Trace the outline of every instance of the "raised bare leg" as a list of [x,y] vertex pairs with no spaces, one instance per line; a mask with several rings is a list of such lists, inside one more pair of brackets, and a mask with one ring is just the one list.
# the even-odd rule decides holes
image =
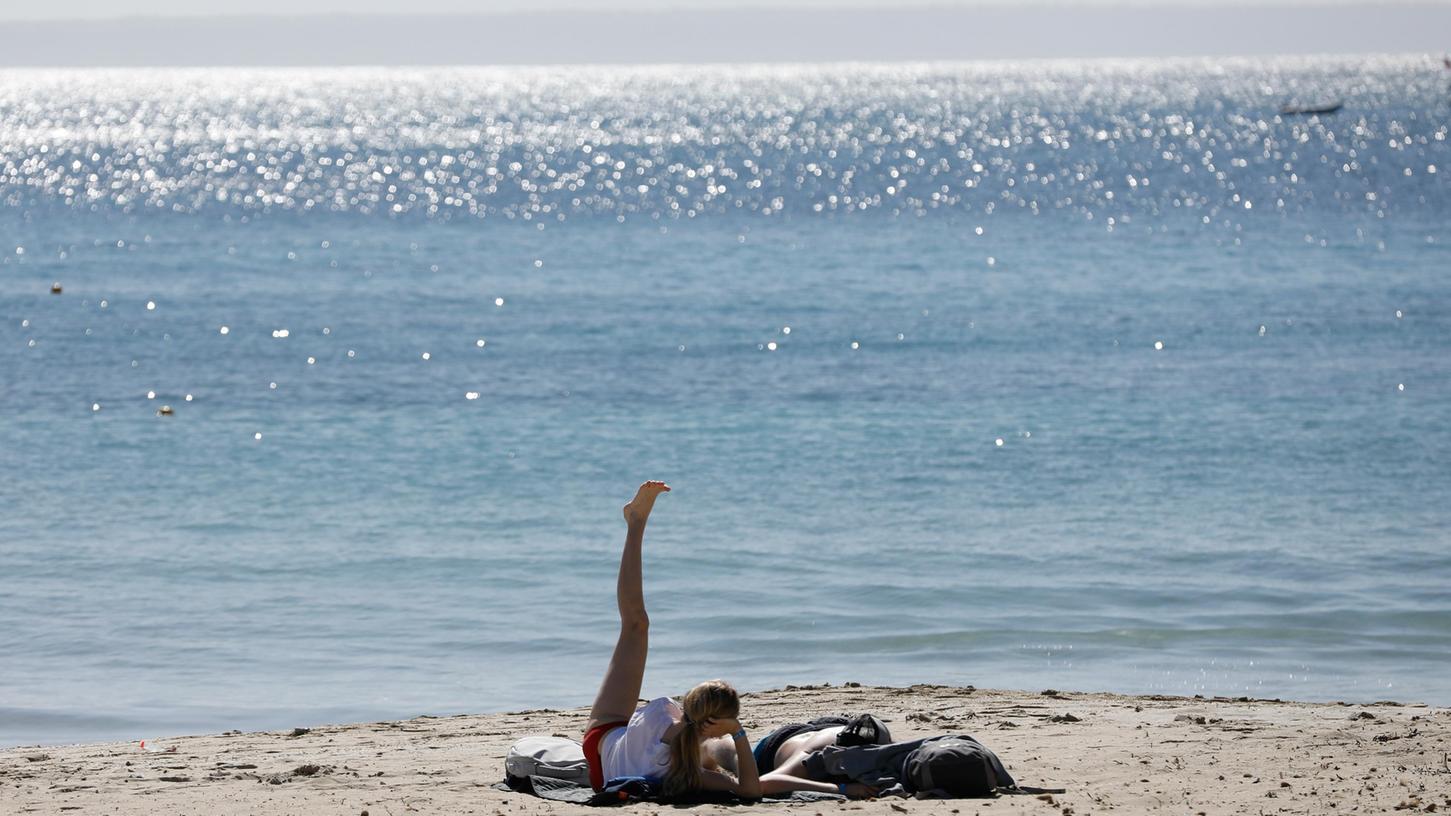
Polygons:
[[628,526],[617,582],[617,601],[621,625],[619,637],[591,711],[586,731],[600,724],[628,720],[639,698],[648,649],[648,634],[649,622],[643,595],[641,553],[644,530],[656,498],[671,488],[659,481],[648,481],[640,486],[635,497],[621,509]]

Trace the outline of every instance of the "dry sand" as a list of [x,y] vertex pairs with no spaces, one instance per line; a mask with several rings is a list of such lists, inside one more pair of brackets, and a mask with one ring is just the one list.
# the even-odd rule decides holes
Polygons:
[[[875,814],[1052,814],[1126,813],[1227,814],[1436,812],[1451,810],[1451,709],[1389,703],[1358,705],[1045,692],[1011,692],[935,686],[894,687],[794,687],[745,695],[742,720],[756,738],[778,724],[831,713],[871,711],[887,721],[898,739],[948,732],[972,733],[996,750],[1021,785],[1066,788],[1066,793],[971,800],[888,800],[691,808],[708,813],[802,812],[806,816],[849,810]],[[298,728],[295,733],[231,733],[159,740],[175,753],[143,752],[135,742],[0,750],[0,814],[39,813],[186,814],[381,814],[432,813],[534,816],[600,811],[492,789],[503,776],[503,756],[514,739],[531,734],[579,735],[585,711],[540,710],[481,716],[423,717],[407,721]],[[653,812],[676,809],[640,803],[626,810]]]

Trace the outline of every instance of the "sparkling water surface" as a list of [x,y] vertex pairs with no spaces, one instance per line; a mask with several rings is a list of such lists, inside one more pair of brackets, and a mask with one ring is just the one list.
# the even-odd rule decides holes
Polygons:
[[[1448,134],[1451,86],[1430,60],[1390,58],[709,68],[0,71],[0,642],[0,745],[131,738],[404,716],[588,704],[611,647],[621,505],[645,477],[671,482],[646,538],[647,593],[653,624],[647,695],[721,675],[745,689],[822,680],[1451,703],[1451,510]],[[1280,105],[1337,102],[1334,115],[1281,115]]]

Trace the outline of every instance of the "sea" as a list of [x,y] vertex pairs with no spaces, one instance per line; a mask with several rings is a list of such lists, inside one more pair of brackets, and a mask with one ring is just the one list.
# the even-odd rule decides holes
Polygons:
[[644,543],[652,644],[643,694],[675,694],[717,676],[745,691],[802,683],[914,684],[1451,705],[1451,73],[1427,55],[1263,59],[625,67],[0,70],[0,746],[122,740],[433,715],[589,705],[614,645],[621,508],[643,479],[667,480]]

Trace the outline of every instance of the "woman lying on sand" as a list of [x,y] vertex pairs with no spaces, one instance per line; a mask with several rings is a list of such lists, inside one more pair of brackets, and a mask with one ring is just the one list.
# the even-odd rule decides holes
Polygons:
[[[733,687],[721,680],[704,681],[688,691],[679,703],[669,698],[657,698],[637,709],[648,649],[648,619],[642,589],[641,548],[645,527],[657,496],[671,489],[661,481],[646,481],[622,511],[628,527],[617,583],[617,601],[621,626],[620,635],[591,711],[583,742],[592,786],[599,791],[611,777],[638,776],[661,780],[664,796],[674,796],[702,791],[729,792],[745,798],[802,790],[841,793],[858,798],[875,794],[868,786],[815,781],[780,771],[759,775],[747,736],[739,721],[739,698]],[[724,772],[703,746],[708,742],[728,737],[732,738],[737,775]]]

